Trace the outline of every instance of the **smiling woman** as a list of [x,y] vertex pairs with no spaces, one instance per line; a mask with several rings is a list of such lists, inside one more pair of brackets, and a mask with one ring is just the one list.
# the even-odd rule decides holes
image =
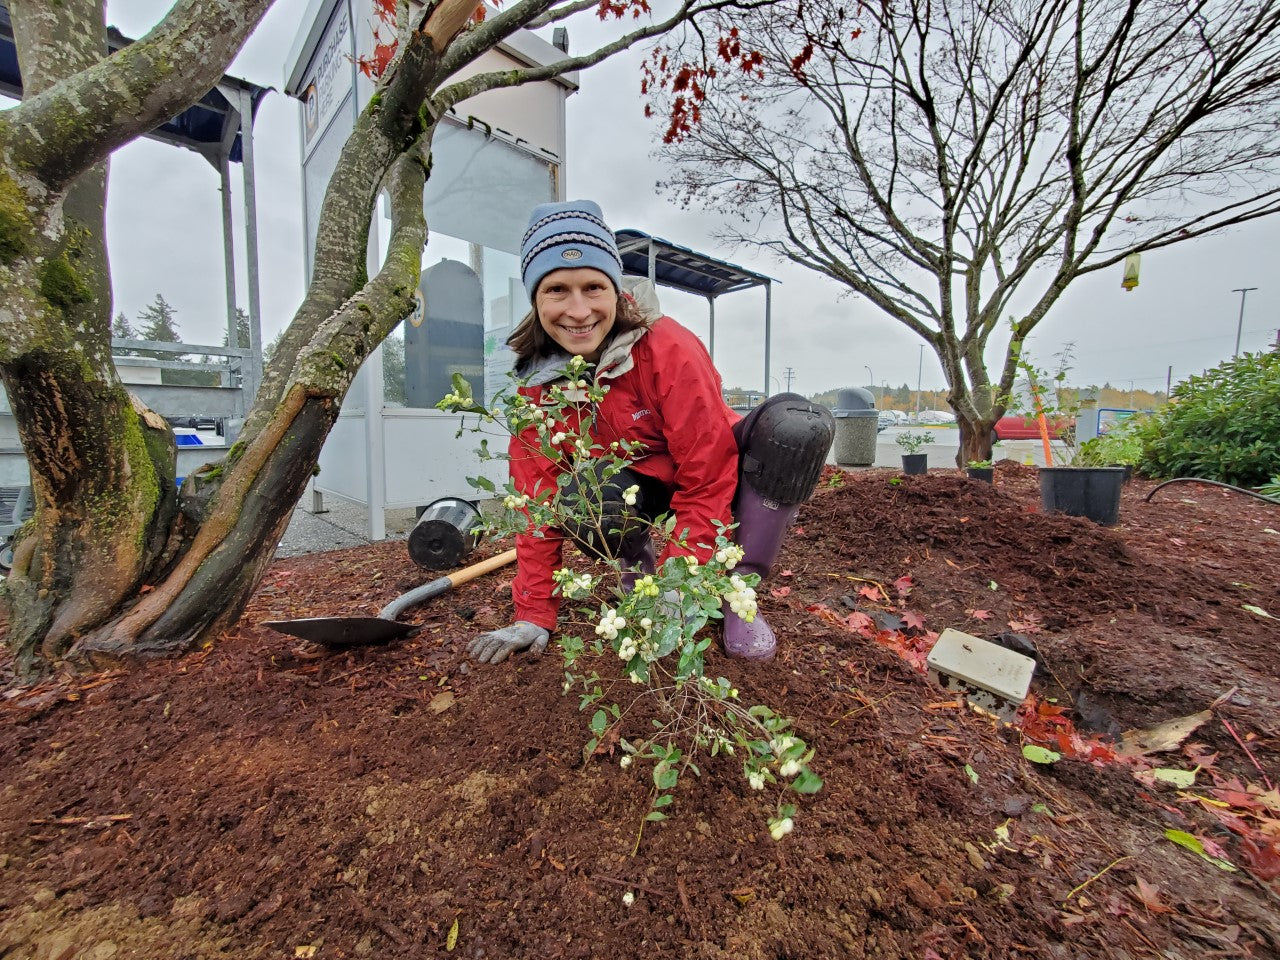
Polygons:
[[[615,239],[598,205],[588,200],[537,206],[522,242],[522,280],[534,306],[508,341],[515,355],[521,406],[535,415],[511,437],[509,459],[514,495],[507,497],[517,509],[563,490],[580,499],[598,488],[600,521],[594,524],[559,522],[517,536],[518,571],[512,585],[516,623],[476,638],[468,649],[479,661],[494,663],[522,649],[544,650],[557,623],[560,597],[556,577],[566,536],[590,554],[618,561],[627,592],[641,574],[655,574],[658,563],[649,527],[662,515],[674,515],[677,534],[668,541],[662,560],[680,556],[704,564],[711,558],[720,529],[738,521],[739,575],[768,575],[799,505],[813,492],[834,433],[831,412],[790,393],[771,397],[740,420],[723,399],[721,379],[701,341],[674,319],[641,309],[621,288],[622,264]],[[774,656],[776,638],[761,616],[739,617],[740,604],[723,607],[725,649],[731,656],[764,659]],[[609,450],[629,450],[627,465],[615,474],[600,469]]]

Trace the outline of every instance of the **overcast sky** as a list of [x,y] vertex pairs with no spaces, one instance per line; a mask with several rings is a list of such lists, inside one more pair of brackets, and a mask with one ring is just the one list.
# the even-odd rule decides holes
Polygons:
[[[860,299],[844,296],[833,282],[794,267],[714,244],[716,220],[700,211],[679,209],[656,189],[664,168],[652,155],[656,125],[643,119],[635,54],[583,72],[580,90],[569,99],[567,196],[597,199],[614,229],[630,226],[778,278],[773,295],[772,390],[785,386],[788,366],[793,372],[792,389],[805,393],[870,383],[915,386],[921,359],[920,340]],[[1258,287],[1246,297],[1241,351],[1266,349],[1280,325],[1280,218],[1273,217],[1220,235],[1144,255],[1139,289],[1122,291],[1120,268],[1076,282],[1032,335],[1031,348],[1044,367],[1065,342],[1075,343],[1072,382],[1163,390],[1170,366],[1174,382],[1232,356],[1242,300],[1233,288]],[[180,331],[187,342],[221,343],[226,322],[218,174],[206,160],[191,152],[141,140],[120,151],[113,160],[108,218],[116,307],[132,319],[160,292],[176,309]],[[269,341],[286,325],[303,297],[302,204],[297,102],[272,92],[260,108],[255,133],[263,334]],[[719,299],[716,309],[716,360],[727,385],[762,386],[764,294],[751,290]],[[287,57],[307,0],[278,0],[230,71],[257,84],[282,89]],[[171,5],[167,0],[108,0],[108,21],[132,37],[144,34]],[[708,326],[705,300],[663,292],[664,309],[705,337]],[[583,52],[604,27],[593,24],[570,28],[572,50]],[[920,377],[926,390],[943,387],[941,370],[926,348]],[[238,300],[248,305],[240,235]],[[237,217],[241,201],[238,170],[235,176]]]

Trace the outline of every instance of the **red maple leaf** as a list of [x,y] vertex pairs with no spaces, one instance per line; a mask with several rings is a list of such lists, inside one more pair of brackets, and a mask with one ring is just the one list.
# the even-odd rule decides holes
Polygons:
[[787,596],[791,593],[791,589],[788,585],[780,588],[771,590],[770,592],[773,597],[778,598],[783,598]]
[[876,601],[880,600],[880,594],[877,588],[870,586],[863,586],[858,591],[859,596],[861,596],[869,600]]
[[973,619],[984,621],[991,619],[992,615],[990,611],[982,609],[972,609],[966,610],[966,614]]
[[925,630],[925,621],[922,615],[913,611],[905,611],[902,616],[902,621],[906,627],[916,630]]
[[897,579],[893,582],[893,586],[899,598],[904,599],[909,596],[914,586],[913,578],[908,574]]
[[864,613],[858,612],[854,612],[847,617],[844,622],[853,631],[869,638],[874,634],[874,622],[871,617]]

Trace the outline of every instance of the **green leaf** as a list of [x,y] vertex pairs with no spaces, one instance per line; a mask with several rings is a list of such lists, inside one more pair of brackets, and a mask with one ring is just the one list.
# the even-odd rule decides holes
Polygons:
[[1158,768],[1151,771],[1155,780],[1169,784],[1178,788],[1185,789],[1194,785],[1196,774],[1195,770],[1190,771],[1170,768]]
[[674,798],[673,794],[663,794],[656,798],[653,804],[653,808],[660,808],[668,805],[673,802]]
[[1167,828],[1164,833],[1167,839],[1187,849],[1223,870],[1229,872],[1236,872],[1237,868],[1229,862],[1223,859],[1211,856],[1206,852],[1201,840],[1193,835],[1182,831]]
[[1262,608],[1258,606],[1250,604],[1245,604],[1241,607],[1246,611],[1265,618],[1275,620],[1280,619],[1272,615]]
[[1025,758],[1034,763],[1048,765],[1056,762],[1061,759],[1061,754],[1055,752],[1034,744],[1028,744],[1023,746],[1022,753]]
[[590,722],[590,729],[598,736],[603,734],[608,724],[608,716],[605,710],[601,709],[595,712]]
[[[455,948],[457,944],[459,933],[459,919],[456,916],[448,932],[446,942],[446,950],[451,953]],[[459,376],[455,373],[455,379]]]
[[973,784],[977,784],[979,781],[979,776],[970,764],[965,764],[964,769],[965,773]]
[[812,794],[817,792],[822,789],[824,782],[820,777],[805,768],[792,782],[791,785],[792,789],[801,794]]
[[468,477],[467,482],[475,488],[484,490],[490,493],[496,493],[496,488],[492,481],[482,475],[478,477]]
[[666,819],[666,815],[658,811],[655,810],[648,813],[645,818],[647,821],[654,822],[661,821]]
[[673,769],[666,769],[656,776],[656,784],[660,790],[668,790],[674,788],[678,780],[679,772]]

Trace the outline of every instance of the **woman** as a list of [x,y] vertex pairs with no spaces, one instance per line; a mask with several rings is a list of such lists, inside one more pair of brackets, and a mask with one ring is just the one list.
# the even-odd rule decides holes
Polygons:
[[[602,448],[623,439],[642,444],[628,468],[604,485],[603,522],[592,530],[546,530],[516,537],[518,571],[512,585],[517,622],[473,639],[468,651],[481,662],[496,663],[522,648],[544,651],[559,614],[552,575],[561,565],[563,539],[568,535],[589,552],[617,557],[626,571],[653,572],[656,560],[647,530],[626,531],[631,521],[673,511],[686,545],[671,541],[662,557],[691,553],[706,561],[716,537],[715,521],[740,523],[735,538],[745,553],[735,570],[767,576],[798,506],[813,492],[834,433],[830,411],[788,393],[768,399],[742,420],[723,402],[721,381],[703,344],[669,316],[646,315],[622,289],[622,259],[598,205],[590,201],[543,204],[534,210],[522,244],[522,277],[533,308],[510,338],[522,393],[539,404],[552,384],[566,385],[562,372],[571,356],[580,355],[593,366],[594,381],[609,388],[597,409],[593,437]],[[559,468],[539,453],[537,441],[517,435],[510,445],[510,469],[516,488],[532,497],[556,488]],[[761,615],[748,624],[725,609],[725,651],[731,656],[766,660],[774,655],[777,641]]]

